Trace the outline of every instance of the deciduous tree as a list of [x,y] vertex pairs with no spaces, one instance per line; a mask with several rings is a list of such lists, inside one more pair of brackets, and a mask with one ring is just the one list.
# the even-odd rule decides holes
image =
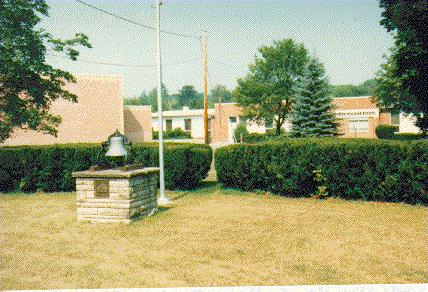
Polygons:
[[216,85],[211,89],[210,100],[210,101],[212,104],[221,102],[223,103],[227,103],[232,102],[232,92],[227,89],[226,86],[222,85]]
[[198,109],[203,108],[203,95],[199,93],[196,90],[193,85],[186,85],[179,91],[178,100],[178,104],[180,107],[187,106],[193,109]]
[[272,46],[265,46],[260,48],[253,64],[249,65],[249,72],[245,78],[238,79],[238,84],[233,93],[238,103],[243,109],[243,114],[244,118],[260,123],[273,119],[276,127],[276,134],[280,134],[281,127],[290,114],[291,107],[296,95],[296,86],[298,78],[302,76],[306,65],[308,61],[308,56],[307,51],[303,45],[295,42],[291,38],[279,41],[275,41]]
[[[152,88],[148,94],[145,90],[141,95],[137,97],[129,98],[124,99],[124,105],[142,105],[151,106],[152,113],[158,111],[157,98],[157,88]],[[165,85],[162,83],[161,87],[162,97],[162,109],[166,111],[167,110],[171,110],[175,104],[174,97],[169,95],[168,91]]]
[[75,82],[75,78],[70,73],[54,67],[46,63],[45,57],[48,49],[59,52],[64,52],[70,59],[75,60],[80,53],[75,49],[76,45],[91,47],[86,35],[78,33],[74,38],[67,40],[61,40],[54,37],[39,26],[42,17],[47,17],[49,8],[44,0],[0,0],[0,142],[8,138],[15,128],[23,128],[35,130],[55,135],[57,134],[57,126],[61,122],[61,118],[49,112],[52,102],[57,99],[62,98],[76,102],[78,97],[74,94],[65,90],[63,86],[67,82]]
[[375,79],[371,79],[367,80],[361,84],[357,85],[352,84],[336,85],[333,86],[332,93],[333,97],[344,97],[365,96],[372,96],[377,83]]
[[395,109],[414,114],[418,117],[417,124],[425,133],[428,129],[428,33],[428,6],[427,1],[415,0],[380,0],[380,6],[383,10],[381,24],[386,27],[389,32],[394,32],[395,46],[387,59],[387,63],[383,65],[378,75],[379,87],[376,94],[376,100],[383,106],[393,105]]

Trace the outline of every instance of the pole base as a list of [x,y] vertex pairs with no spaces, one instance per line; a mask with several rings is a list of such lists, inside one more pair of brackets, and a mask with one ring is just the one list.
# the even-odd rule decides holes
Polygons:
[[168,205],[171,201],[170,199],[165,196],[161,197],[158,197],[158,198],[157,202],[159,206]]

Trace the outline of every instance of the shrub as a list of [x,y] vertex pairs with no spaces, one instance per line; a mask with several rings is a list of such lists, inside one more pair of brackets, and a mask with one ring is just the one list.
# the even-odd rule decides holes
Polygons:
[[419,140],[425,137],[424,136],[422,133],[397,133],[394,135],[394,139],[397,140]]
[[314,177],[314,181],[317,182],[317,188],[315,192],[312,196],[314,198],[320,199],[324,199],[328,197],[328,192],[327,187],[325,184],[327,180],[323,173],[321,169],[316,169],[313,171]]
[[244,142],[249,133],[246,127],[245,123],[239,123],[235,129],[234,132],[234,138],[236,143],[240,143],[242,139],[243,143]]
[[287,138],[288,136],[283,128],[281,128],[281,134],[279,135],[276,134],[276,130],[274,129],[268,129],[265,134],[257,133],[250,133],[245,136],[244,141],[244,142],[251,143],[256,143],[268,141],[279,141]]
[[244,123],[240,123],[236,128],[234,134],[235,140],[238,144],[239,143],[241,142],[241,136],[242,138],[242,142],[246,143],[256,143],[268,141],[281,140],[285,138],[286,136],[284,129],[281,129],[281,135],[276,135],[276,133],[275,129],[270,129],[265,132],[267,133],[249,133]]
[[267,137],[265,134],[257,133],[250,133],[246,135],[244,139],[244,142],[249,143],[256,143],[266,141]]
[[394,133],[398,131],[398,127],[396,126],[389,125],[385,124],[380,124],[382,125],[378,125],[375,130],[376,134],[379,139],[394,139]]
[[171,139],[191,139],[191,133],[185,131],[180,128],[176,128],[171,131],[166,131],[166,138]]
[[[321,186],[326,188],[329,196],[347,199],[416,203],[428,204],[428,141],[394,141],[359,139],[289,139],[283,141],[233,145],[217,149],[215,153],[215,164],[218,181],[226,187],[238,188],[245,190],[261,190],[294,197],[308,197],[319,192]],[[321,173],[325,178],[321,185],[315,177],[316,173]]]
[[[100,153],[101,145],[89,144],[69,144],[65,145],[37,146],[9,147],[0,147],[0,192],[16,191],[33,192],[39,190],[48,192],[61,191],[70,191],[75,189],[75,181],[71,176],[71,172],[84,170],[105,160],[104,153]],[[166,143],[164,152],[165,174],[165,184],[167,189],[191,189],[197,187],[206,176],[210,168],[212,157],[212,150],[209,146],[197,144],[190,144]],[[144,143],[134,145],[134,160],[146,166],[158,166],[158,143]]]
[[282,141],[286,139],[290,138],[292,137],[288,134],[290,133],[282,133],[284,134],[276,135],[270,135],[266,134],[266,141]]
[[[170,131],[164,131],[163,134],[163,138],[166,139],[191,139],[191,133],[185,131],[180,128],[176,128]],[[159,139],[159,131],[152,131],[152,139]]]
[[269,137],[278,137],[282,135],[285,135],[286,133],[285,129],[284,128],[280,128],[280,135],[277,135],[276,130],[277,129],[267,129],[266,131],[266,135]]

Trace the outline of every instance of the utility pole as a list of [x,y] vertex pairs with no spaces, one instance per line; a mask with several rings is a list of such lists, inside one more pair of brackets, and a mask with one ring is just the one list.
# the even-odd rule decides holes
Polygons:
[[157,93],[158,115],[158,120],[159,142],[159,164],[160,172],[159,176],[160,184],[160,196],[158,199],[158,205],[167,205],[170,201],[165,195],[164,169],[163,141],[163,126],[162,103],[162,96],[161,87],[162,85],[161,56],[160,27],[160,8],[162,4],[162,0],[157,0],[157,7],[156,5],[157,13],[157,74]]
[[208,94],[207,73],[207,47],[208,45],[207,34],[205,30],[204,41],[203,49],[204,55],[204,122],[205,140],[205,144],[209,144],[209,137],[208,130],[209,132],[208,125]]

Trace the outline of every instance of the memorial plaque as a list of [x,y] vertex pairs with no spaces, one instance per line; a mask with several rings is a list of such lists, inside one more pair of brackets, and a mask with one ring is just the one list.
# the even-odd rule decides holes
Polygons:
[[109,196],[109,180],[96,180],[94,181],[95,195],[94,193],[95,198],[108,198]]

